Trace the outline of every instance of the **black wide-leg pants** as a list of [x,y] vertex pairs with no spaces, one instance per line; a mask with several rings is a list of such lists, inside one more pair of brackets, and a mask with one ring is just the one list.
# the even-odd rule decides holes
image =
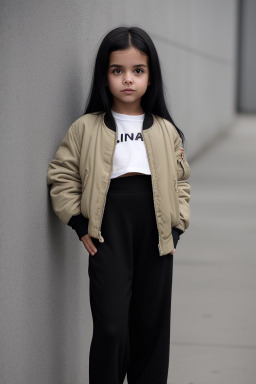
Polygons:
[[106,201],[102,223],[101,231],[104,238],[104,244],[92,236],[92,240],[98,251],[93,255],[89,254],[88,271],[90,282],[90,301],[93,323],[93,334],[90,348],[89,361],[89,384],[123,384],[126,373],[128,384],[167,384],[169,362],[170,330],[173,256],[169,253],[160,257],[158,249],[158,234],[154,207],[151,175],[134,175],[111,179]]

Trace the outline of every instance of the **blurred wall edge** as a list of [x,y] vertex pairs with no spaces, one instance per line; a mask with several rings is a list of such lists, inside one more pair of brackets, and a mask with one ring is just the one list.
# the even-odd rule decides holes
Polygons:
[[239,36],[238,43],[239,41],[238,52],[238,76],[237,99],[237,108],[239,112],[250,113],[256,113],[256,76],[255,72],[256,66],[256,51],[255,47],[256,33],[256,0],[239,0]]

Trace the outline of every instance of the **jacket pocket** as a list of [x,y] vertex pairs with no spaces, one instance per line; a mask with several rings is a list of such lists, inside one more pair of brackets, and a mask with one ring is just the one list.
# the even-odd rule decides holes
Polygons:
[[87,168],[85,168],[83,176],[82,188],[82,192],[84,191],[87,181],[89,174],[89,169]]
[[177,193],[180,191],[178,189],[177,178],[174,178],[173,180],[175,192]]
[[179,191],[178,187],[177,178],[176,177],[171,180],[172,184],[173,201],[173,205],[172,212],[173,210],[172,226],[174,226],[178,224],[179,222]]
[[185,180],[189,178],[190,174],[190,168],[188,163],[185,159],[179,158],[177,161],[178,176],[178,180]]

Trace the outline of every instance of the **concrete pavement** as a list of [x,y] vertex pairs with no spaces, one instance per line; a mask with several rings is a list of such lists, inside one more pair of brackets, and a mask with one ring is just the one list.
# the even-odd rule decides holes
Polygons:
[[200,157],[191,163],[191,175],[190,179],[191,189],[191,224],[178,245],[174,259],[170,361],[169,377],[168,384],[256,384],[256,217],[256,116],[247,116],[237,115],[234,125],[229,133]]

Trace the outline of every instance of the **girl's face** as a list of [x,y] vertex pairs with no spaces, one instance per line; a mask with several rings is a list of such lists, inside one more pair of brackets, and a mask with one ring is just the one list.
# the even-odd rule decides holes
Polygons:
[[[145,93],[149,84],[150,84],[149,77],[148,56],[132,46],[125,50],[119,50],[111,52],[109,59],[109,65],[107,75],[108,88],[113,96],[113,103],[112,107],[116,112],[123,113],[128,112],[132,113],[135,112],[143,113],[142,109],[140,105],[141,98]],[[123,91],[128,88],[134,91],[126,92]]]

